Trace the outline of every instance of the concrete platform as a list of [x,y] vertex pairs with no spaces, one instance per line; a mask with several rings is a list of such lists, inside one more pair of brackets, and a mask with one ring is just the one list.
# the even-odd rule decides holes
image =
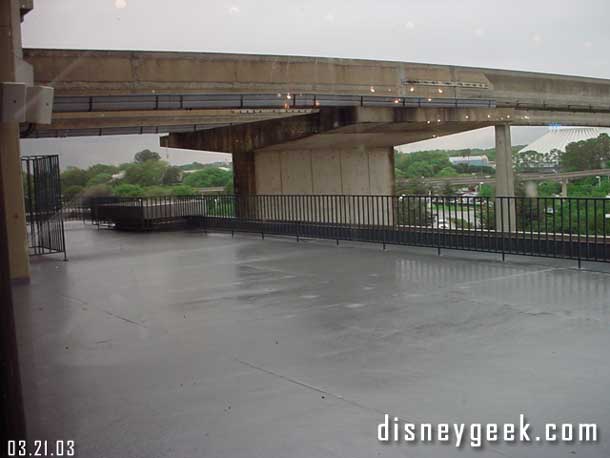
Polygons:
[[[437,257],[434,250],[391,247],[385,253],[379,246],[310,241],[237,235],[188,233],[122,233],[69,223],[67,235],[69,262],[47,257],[34,263],[32,284],[15,288],[18,329],[30,439],[75,439],[81,457],[265,457],[459,457],[480,456],[539,457],[610,457],[608,438],[610,426],[610,318],[610,278],[607,273],[574,270],[573,263],[537,260],[500,263],[492,256],[461,254]],[[544,422],[598,422],[602,437],[597,444],[531,445],[496,444],[479,451],[447,445],[379,445],[375,431],[385,412],[413,422],[518,422],[520,412],[526,414],[535,434]]]

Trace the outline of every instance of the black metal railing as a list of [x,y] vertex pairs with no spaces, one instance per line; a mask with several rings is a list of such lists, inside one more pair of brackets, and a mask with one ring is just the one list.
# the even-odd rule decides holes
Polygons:
[[610,261],[610,199],[590,198],[555,198],[435,196],[297,195],[223,195],[149,198],[106,198],[91,200],[91,215],[95,224],[111,224],[121,229],[148,230],[170,225],[197,227],[215,230],[254,232],[262,235],[269,234],[382,243],[433,247],[439,249],[451,249],[561,258],[606,262]]
[[423,107],[440,108],[496,108],[495,99],[439,97],[433,98],[419,96],[328,94],[300,93],[288,93],[280,94],[274,93],[244,93],[240,94],[230,93],[198,94],[194,93],[182,94],[135,94],[116,96],[57,96],[54,101],[53,112],[83,112],[145,110],[214,109],[218,108],[239,109],[315,109],[321,107],[353,106],[370,107],[402,107],[419,108]]
[[91,221],[91,206],[86,204],[85,202],[82,202],[78,199],[74,200],[66,201],[63,204],[63,213],[64,221],[79,221],[86,222]]
[[62,209],[59,159],[58,155],[50,155],[46,156],[27,156],[22,158],[22,167],[26,215],[30,255],[42,255],[56,253],[63,253],[66,257],[66,250]]

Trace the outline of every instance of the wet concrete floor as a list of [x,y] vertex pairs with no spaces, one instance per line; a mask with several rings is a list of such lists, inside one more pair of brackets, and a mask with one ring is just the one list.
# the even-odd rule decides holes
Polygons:
[[[178,232],[135,234],[96,229],[70,222],[67,233],[70,262],[51,257],[34,261],[32,284],[15,288],[18,332],[30,439],[74,439],[80,457],[306,457],[440,457],[451,456],[570,457],[610,457],[610,274],[575,270],[574,263],[516,259],[503,264],[495,256],[453,253],[437,257],[435,250],[391,247],[386,251],[375,245],[309,241],[241,235]],[[480,451],[448,445],[380,445],[375,435],[384,413],[415,423],[515,423],[524,412],[537,434],[545,422],[598,423],[601,437],[597,444],[493,444]]]

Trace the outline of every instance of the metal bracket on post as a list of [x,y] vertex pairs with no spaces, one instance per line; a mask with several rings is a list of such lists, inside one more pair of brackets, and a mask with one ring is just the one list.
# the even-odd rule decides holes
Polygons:
[[52,119],[52,113],[54,92],[54,88],[43,86],[32,86],[24,83],[6,82],[0,82],[0,122],[17,122],[22,123],[26,122],[36,124],[50,124]]

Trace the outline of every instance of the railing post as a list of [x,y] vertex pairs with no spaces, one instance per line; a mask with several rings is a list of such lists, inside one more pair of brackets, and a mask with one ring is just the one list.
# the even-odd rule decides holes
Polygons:
[[[580,210],[579,200],[577,198],[576,203],[576,256],[578,264],[578,265],[579,270],[581,266],[580,251],[580,214],[579,210]],[[572,224],[571,220],[569,224]]]
[[[502,262],[505,262],[505,243],[504,220],[504,211],[501,210],[504,208],[504,203],[503,201],[504,197],[496,198],[496,220],[498,220],[498,216],[497,212],[500,211],[500,219],[499,220],[500,224],[496,223],[496,234],[500,233],[501,241]],[[500,210],[498,208],[498,202],[500,205]]]
[[298,202],[296,199],[296,196],[289,196],[289,199],[293,201],[292,202],[291,209],[292,207],[295,211],[293,214],[293,218],[295,222],[295,226],[297,241],[298,243],[300,240],[300,236],[299,231],[300,227],[299,223]]
[[253,198],[255,202],[255,206],[256,210],[255,219],[256,221],[260,221],[261,229],[262,240],[266,239],[264,231],[265,227],[266,217],[265,210],[266,212],[266,206],[264,200],[264,196],[253,195]]

